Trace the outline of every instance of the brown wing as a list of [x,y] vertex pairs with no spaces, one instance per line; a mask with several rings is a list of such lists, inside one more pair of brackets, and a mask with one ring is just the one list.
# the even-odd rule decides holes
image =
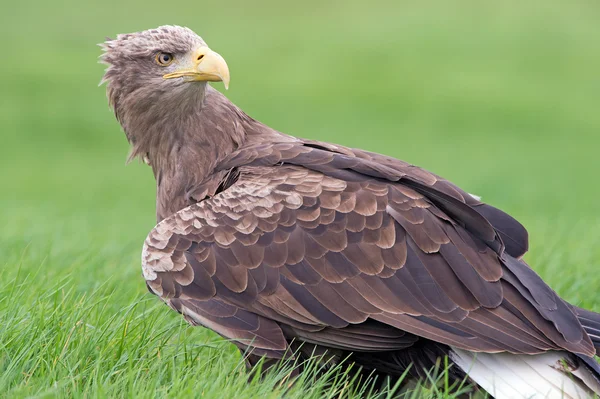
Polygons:
[[594,348],[570,308],[523,262],[504,252],[502,236],[476,208],[479,203],[443,180],[416,168],[409,174],[368,158],[338,153],[326,148],[285,143],[243,150],[222,165],[222,170],[236,169],[237,180],[222,192],[182,210],[158,224],[146,240],[143,255],[143,272],[151,289],[192,322],[209,327],[242,347],[251,346],[256,354],[282,357],[291,337],[336,348],[369,351],[399,349],[412,344],[418,336],[469,350],[532,353],[561,348],[578,353],[594,354]]

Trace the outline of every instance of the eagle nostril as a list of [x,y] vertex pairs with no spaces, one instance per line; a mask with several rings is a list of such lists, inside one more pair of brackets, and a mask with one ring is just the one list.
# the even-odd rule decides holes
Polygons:
[[204,57],[204,54],[200,54],[197,58],[197,61],[201,61]]

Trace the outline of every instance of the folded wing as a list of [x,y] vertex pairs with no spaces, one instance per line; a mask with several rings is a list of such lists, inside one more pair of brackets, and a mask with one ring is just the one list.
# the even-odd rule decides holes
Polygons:
[[200,201],[160,222],[146,239],[143,254],[143,270],[149,288],[190,321],[210,328],[244,348],[251,348],[256,354],[282,358],[289,340],[295,337],[327,347],[360,351],[398,350],[411,345],[420,337],[472,351],[530,353],[563,348],[575,353],[594,354],[594,347],[572,311],[519,257],[528,249],[526,229],[508,215],[478,201],[450,183],[423,170],[388,157],[312,142],[261,145],[244,149],[223,162],[215,176],[236,174],[223,185],[206,183],[222,191],[209,193],[199,186]]

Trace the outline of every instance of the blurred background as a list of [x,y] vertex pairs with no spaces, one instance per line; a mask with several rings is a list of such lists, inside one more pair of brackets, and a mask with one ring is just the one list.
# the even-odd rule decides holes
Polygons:
[[[348,1],[232,1],[172,2],[151,0],[87,2],[66,0],[61,3],[25,0],[1,5],[0,30],[3,51],[0,59],[0,274],[3,284],[36,289],[63,281],[65,289],[87,296],[101,286],[118,293],[107,305],[116,309],[144,295],[139,259],[142,242],[155,221],[155,185],[150,168],[137,162],[125,165],[129,145],[107,104],[104,87],[97,87],[105,67],[97,63],[103,38],[168,24],[188,25],[228,61],[232,81],[227,96],[253,117],[285,133],[377,151],[409,161],[445,177],[515,216],[530,230],[532,247],[527,259],[557,291],[571,302],[600,310],[600,183],[600,3],[590,0],[556,1]],[[34,294],[21,299],[27,307],[41,306]]]

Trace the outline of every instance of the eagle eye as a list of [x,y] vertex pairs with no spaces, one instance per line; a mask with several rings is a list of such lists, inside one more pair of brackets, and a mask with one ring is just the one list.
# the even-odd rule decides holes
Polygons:
[[167,66],[171,64],[173,62],[174,58],[172,54],[163,52],[160,52],[156,54],[155,59],[156,63],[161,66]]

